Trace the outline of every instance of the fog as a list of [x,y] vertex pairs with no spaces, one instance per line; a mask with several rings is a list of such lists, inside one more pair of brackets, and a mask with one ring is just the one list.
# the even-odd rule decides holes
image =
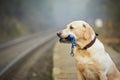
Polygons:
[[118,26],[120,25],[119,23],[120,19],[119,10],[120,6],[120,2],[119,0],[115,1],[117,0],[0,0],[0,34],[1,32],[0,38],[1,36],[0,42],[5,41],[3,40],[8,40],[16,38],[30,34],[31,32],[34,33],[42,31],[51,30],[55,29],[60,28],[66,27],[67,24],[73,21],[79,20],[83,20],[87,22],[92,26],[96,26],[97,23],[101,25],[98,27],[105,27],[106,31],[109,27],[109,33],[111,34],[115,33],[117,38],[118,36],[119,38],[120,34],[118,33],[120,29]]
[[26,0],[21,3],[21,9],[25,11],[23,11],[23,17],[22,15],[21,19],[24,23],[25,24],[29,25],[32,29],[37,30],[43,29],[41,28],[44,27],[48,28],[51,27],[51,28],[56,27],[64,27],[64,26],[72,21],[79,20],[83,20],[87,21],[92,24],[94,24],[94,20],[98,18],[104,19],[103,20],[107,18],[107,17],[104,10],[103,5],[101,5],[100,1],[90,0]]

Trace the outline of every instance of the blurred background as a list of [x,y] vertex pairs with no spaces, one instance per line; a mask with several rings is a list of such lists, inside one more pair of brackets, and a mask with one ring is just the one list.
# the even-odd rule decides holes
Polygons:
[[[102,20],[103,24],[102,26],[106,27],[106,25],[110,27],[113,27],[113,31],[116,32],[118,31],[114,31],[114,29],[118,30],[120,13],[119,9],[120,7],[120,1],[116,0],[83,0],[85,1],[77,0],[60,0],[62,1],[54,0],[10,0],[12,1],[6,0],[1,0],[0,5],[1,10],[0,13],[0,24],[1,38],[3,35],[3,38],[8,35],[8,36],[11,35],[16,36],[12,34],[17,32],[16,37],[18,33],[19,34],[26,34],[29,32],[33,32],[50,29],[52,28],[61,27],[65,26],[66,24],[74,20],[84,20],[94,25],[95,21],[99,19]],[[117,34],[116,37],[120,35],[118,34]],[[22,31],[19,31],[20,30]]]
[[[111,47],[119,53],[117,54],[118,55],[114,54],[113,59],[116,59],[116,64],[120,65],[119,61],[120,51],[120,0],[0,0],[0,76],[5,67],[9,63],[14,59],[15,59],[26,50],[30,50],[32,49],[28,47],[32,47],[35,45],[34,44],[48,40],[49,44],[48,41],[43,47],[43,43],[40,49],[37,49],[40,51],[34,50],[33,52],[31,51],[31,53],[37,54],[36,58],[33,57],[26,61],[24,59],[23,64],[23,65],[10,74],[9,77],[4,77],[11,80],[38,80],[40,80],[38,79],[46,80],[52,80],[53,57],[53,53],[52,51],[54,47],[50,47],[53,46],[55,42],[56,44],[55,40],[51,40],[51,42],[45,37],[47,37],[54,32],[56,32],[61,29],[66,27],[67,24],[73,21],[78,20],[83,20],[89,23],[95,30],[99,35],[99,39],[104,43]],[[26,37],[34,34],[36,33],[41,33],[34,37]],[[27,75],[27,78],[23,79],[24,78],[21,79],[21,78],[23,74],[23,77]],[[21,39],[20,38],[24,40],[21,41],[15,39]],[[16,75],[19,75],[19,77],[16,78]],[[14,77],[15,75],[15,79],[10,79]],[[11,41],[9,46],[8,42]],[[110,47],[109,51],[112,52]],[[25,36],[27,39],[23,39]],[[33,79],[31,77],[31,76],[35,77]],[[19,42],[17,42],[13,41],[15,40]],[[40,56],[37,55],[39,54]],[[25,72],[24,74],[22,73]],[[39,78],[35,78],[40,77]]]
[[38,32],[52,29],[57,28],[66,27],[64,26],[72,21],[79,20],[84,20],[94,27],[97,27],[98,32],[100,29],[100,33],[103,33],[106,38],[114,38],[114,40],[118,42],[116,39],[120,38],[120,1],[118,0],[0,0],[0,43],[2,43],[19,37],[28,35],[34,33]]

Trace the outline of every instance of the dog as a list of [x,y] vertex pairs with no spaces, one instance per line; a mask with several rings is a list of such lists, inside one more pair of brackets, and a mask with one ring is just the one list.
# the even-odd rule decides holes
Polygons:
[[104,46],[101,41],[97,38],[95,33],[93,29],[87,22],[81,20],[79,21],[74,21],[67,25],[67,28],[62,30],[63,31],[58,32],[57,35],[62,41],[64,43],[71,43],[71,41],[69,37],[71,36],[69,35],[73,35],[75,38],[75,40],[77,44],[74,49],[75,59],[80,76],[80,80],[120,80],[120,73],[116,66],[112,60],[107,52],[105,51]]

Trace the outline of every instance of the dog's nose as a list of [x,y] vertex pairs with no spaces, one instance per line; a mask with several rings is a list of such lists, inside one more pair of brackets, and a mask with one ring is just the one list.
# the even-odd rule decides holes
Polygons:
[[62,33],[61,32],[57,32],[57,36],[59,36],[59,38]]

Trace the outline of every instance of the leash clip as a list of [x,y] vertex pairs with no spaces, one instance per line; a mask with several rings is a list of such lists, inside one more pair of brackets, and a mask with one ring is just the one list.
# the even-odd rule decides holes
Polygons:
[[71,48],[71,53],[70,53],[73,58],[74,55],[73,48]]

